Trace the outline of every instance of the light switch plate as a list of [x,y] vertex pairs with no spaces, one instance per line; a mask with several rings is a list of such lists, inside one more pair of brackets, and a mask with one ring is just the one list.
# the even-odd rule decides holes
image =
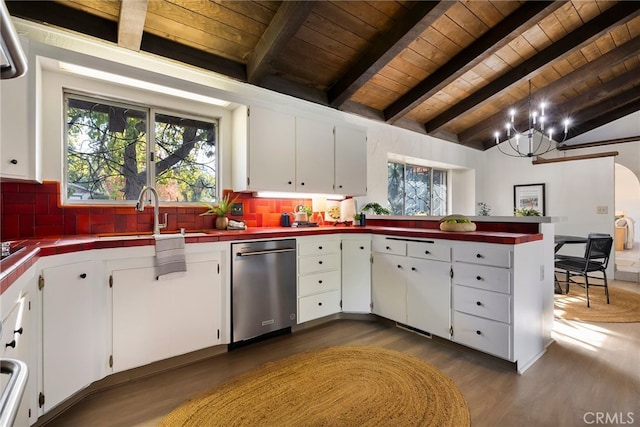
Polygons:
[[241,203],[234,203],[231,208],[230,214],[233,216],[242,216],[243,214],[243,204]]
[[606,206],[597,206],[597,214],[608,214],[608,207]]

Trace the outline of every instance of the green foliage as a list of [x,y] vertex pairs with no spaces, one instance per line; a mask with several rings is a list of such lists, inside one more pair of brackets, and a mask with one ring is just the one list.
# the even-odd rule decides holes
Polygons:
[[478,202],[477,204],[479,208],[479,215],[482,216],[489,216],[490,214],[491,208],[484,202]]
[[362,213],[363,212],[372,212],[377,215],[388,215],[392,213],[389,209],[382,207],[379,203],[375,202],[370,202],[366,204],[360,209]]
[[[148,108],[124,107],[108,102],[69,95],[67,99],[67,197],[76,199],[136,200],[143,185],[150,184],[156,187],[162,201],[201,202],[215,199],[217,193],[216,182],[217,148],[216,143],[217,125],[214,121],[208,122],[160,113],[150,116]],[[152,152],[154,156],[153,166],[156,179],[155,183],[147,183],[147,158]],[[153,142],[147,139],[150,122],[155,138]]]
[[230,194],[228,194],[222,198],[217,205],[214,205],[206,203],[205,204],[209,209],[199,216],[211,215],[215,215],[219,217],[224,217],[228,215],[233,205],[238,199],[236,196],[233,200],[230,200]]
[[516,209],[514,212],[515,216],[541,216],[540,212],[532,208],[528,208],[524,208]]

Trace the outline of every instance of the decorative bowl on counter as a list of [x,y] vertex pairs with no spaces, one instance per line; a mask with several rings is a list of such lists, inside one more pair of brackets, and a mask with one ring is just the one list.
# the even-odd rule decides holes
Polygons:
[[466,217],[464,215],[456,214],[443,217],[440,221],[439,227],[441,231],[458,232],[470,232],[476,230],[476,224],[472,222]]

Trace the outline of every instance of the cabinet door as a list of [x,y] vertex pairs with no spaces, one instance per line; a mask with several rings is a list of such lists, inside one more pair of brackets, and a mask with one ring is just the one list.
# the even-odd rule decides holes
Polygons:
[[383,317],[405,324],[406,324],[406,276],[405,272],[406,266],[406,258],[401,256],[374,254],[372,269],[372,312]]
[[370,313],[371,295],[371,240],[367,239],[360,240],[342,240],[342,308],[343,312],[365,313]]
[[407,275],[407,324],[416,328],[445,338],[449,338],[450,322],[451,292],[450,277],[451,265],[446,262],[414,259],[410,259]]
[[221,323],[220,296],[220,276],[217,271],[217,261],[188,263],[185,277],[168,280],[156,280],[155,267],[138,268],[113,271],[113,366],[114,372],[122,371],[181,354],[215,345],[220,343],[219,331]]
[[335,193],[350,195],[364,195],[367,191],[367,161],[366,130],[343,126],[336,126],[335,135]]
[[249,162],[249,188],[255,190],[278,191],[295,191],[295,117],[285,114],[257,107],[251,107],[249,119],[249,148],[248,152]]
[[97,279],[94,274],[97,270],[93,262],[80,262],[46,269],[42,273],[44,280],[42,307],[43,313],[42,325],[43,329],[43,383],[45,398],[44,412],[48,411],[62,401],[104,375],[104,366],[107,360],[106,350],[103,344],[106,331],[106,314],[102,305],[107,298],[106,290],[100,293]]
[[334,169],[334,140],[333,125],[315,120],[297,117],[296,122],[296,191],[302,192],[325,193],[333,193]]
[[0,117],[0,150],[2,154],[0,161],[0,176],[7,178],[35,180],[35,160],[33,131],[36,127],[29,122],[35,123],[35,119],[30,121],[29,96],[29,80],[31,76],[27,75],[16,79],[0,81],[0,109],[2,113]]

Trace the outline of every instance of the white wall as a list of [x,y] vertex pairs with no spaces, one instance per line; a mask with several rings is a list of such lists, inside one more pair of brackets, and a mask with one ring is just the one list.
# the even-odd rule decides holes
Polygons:
[[620,211],[624,212],[624,216],[633,220],[634,224],[634,235],[635,247],[640,240],[640,236],[636,227],[640,225],[640,182],[637,175],[626,167],[616,163],[615,168],[615,208],[616,212]]

